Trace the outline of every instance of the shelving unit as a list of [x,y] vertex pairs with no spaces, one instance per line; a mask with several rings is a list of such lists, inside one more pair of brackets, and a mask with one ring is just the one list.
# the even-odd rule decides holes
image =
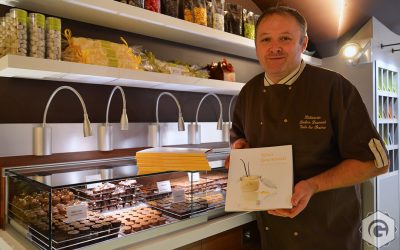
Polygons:
[[[102,26],[134,33],[179,43],[230,54],[256,60],[255,48],[254,41],[250,39],[175,18],[111,0],[47,0],[0,0],[0,4],[21,8],[46,14],[53,15]],[[318,66],[323,64],[321,60],[307,55],[303,55],[303,58],[307,63]]]
[[240,89],[244,86],[244,83],[230,82],[170,74],[166,74],[142,71],[101,66],[45,59],[12,55],[7,55],[0,59],[0,77],[13,77],[54,81],[61,81],[107,85],[113,85],[168,90],[185,91],[222,94],[234,95],[239,93]]
[[376,85],[376,126],[384,142],[389,153],[390,167],[390,173],[399,169],[399,125],[398,121],[399,113],[399,94],[398,90],[399,76],[399,71],[395,68],[384,64],[380,62],[376,62],[375,69]]
[[[62,17],[93,24],[175,42],[235,55],[251,59],[256,59],[254,41],[246,38],[157,13],[125,4],[112,0],[99,0],[95,1],[85,0],[43,0],[39,1],[31,0],[0,0],[0,4]],[[75,63],[9,55],[0,59],[0,77],[14,77],[55,81],[62,81],[147,88],[169,90],[185,91],[234,95],[238,94],[245,83],[230,82],[175,75],[164,74]],[[302,55],[306,62],[313,65],[322,65],[321,60],[307,55]]]

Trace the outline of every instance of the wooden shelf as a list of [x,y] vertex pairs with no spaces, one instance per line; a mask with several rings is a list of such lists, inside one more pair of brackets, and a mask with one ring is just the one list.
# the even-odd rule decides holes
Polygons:
[[[253,40],[243,37],[189,22],[129,5],[111,0],[48,0],[0,0],[0,3],[7,5],[50,15],[54,15],[79,21],[143,35],[198,47],[239,56],[256,60],[255,47]],[[315,65],[323,65],[321,60],[303,54],[303,58],[307,63]]]
[[108,85],[113,85],[168,90],[185,91],[206,93],[211,92],[218,94],[226,94],[233,95],[238,94],[245,83],[230,82],[170,74],[166,74],[142,71],[117,68],[60,61],[12,55],[7,55],[0,59],[0,77],[11,77],[46,80],[97,84]]

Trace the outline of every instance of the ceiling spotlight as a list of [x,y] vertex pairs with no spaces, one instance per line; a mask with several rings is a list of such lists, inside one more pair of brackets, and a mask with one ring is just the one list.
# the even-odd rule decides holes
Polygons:
[[340,53],[349,63],[354,64],[358,64],[360,61],[361,56],[363,56],[371,46],[371,42],[370,40],[363,46],[359,43],[354,42],[350,42],[346,44],[341,48]]
[[342,55],[347,59],[353,58],[354,57],[358,54],[361,49],[361,46],[359,44],[355,43],[347,43],[343,48]]

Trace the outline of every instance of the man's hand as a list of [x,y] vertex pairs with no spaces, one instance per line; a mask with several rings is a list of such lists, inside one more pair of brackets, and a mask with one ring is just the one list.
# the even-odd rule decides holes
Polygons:
[[310,181],[304,180],[299,182],[295,185],[294,192],[292,196],[291,200],[293,207],[294,208],[288,209],[283,209],[269,210],[267,211],[269,214],[278,216],[287,217],[293,218],[299,214],[305,209],[308,204],[309,201],[313,194],[317,191],[317,187],[313,186]]
[[[237,149],[248,148],[249,146],[247,139],[241,138],[239,139],[238,139],[230,145],[232,149]],[[230,155],[228,155],[228,156],[225,160],[225,161],[224,165],[226,169],[229,169],[230,161]]]

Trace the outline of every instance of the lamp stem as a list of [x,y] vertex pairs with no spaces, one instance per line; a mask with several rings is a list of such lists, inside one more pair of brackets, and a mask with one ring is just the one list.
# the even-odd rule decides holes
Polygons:
[[232,120],[231,119],[231,109],[233,102],[234,99],[237,98],[237,95],[234,95],[231,99],[229,104],[228,113],[229,122],[230,124]]
[[69,86],[61,86],[54,91],[50,97],[46,105],[43,117],[43,120],[42,127],[45,127],[48,109],[54,97],[60,90],[67,89],[72,91],[79,99],[81,103],[83,109],[84,115],[84,117],[88,115],[87,114],[86,106],[81,95],[73,88]]
[[204,100],[209,96],[214,96],[217,100],[219,103],[220,110],[219,119],[220,120],[222,121],[222,113],[223,113],[221,100],[220,99],[216,94],[212,93],[209,93],[204,96],[203,97],[200,101],[197,108],[196,115],[196,125],[198,122],[198,116],[200,108],[201,105]]
[[106,113],[106,126],[108,125],[109,111],[109,109],[112,97],[113,97],[113,95],[117,89],[120,90],[121,96],[122,94],[123,104],[123,110],[126,110],[126,100],[125,95],[123,89],[119,86],[115,86],[112,91],[109,97]]
[[167,95],[171,97],[175,102],[178,108],[179,117],[182,117],[181,107],[178,100],[177,99],[172,93],[168,92],[163,92],[158,96],[156,104],[156,117],[157,125],[159,122],[159,115],[158,117],[159,109],[159,102],[160,98],[164,95]]

